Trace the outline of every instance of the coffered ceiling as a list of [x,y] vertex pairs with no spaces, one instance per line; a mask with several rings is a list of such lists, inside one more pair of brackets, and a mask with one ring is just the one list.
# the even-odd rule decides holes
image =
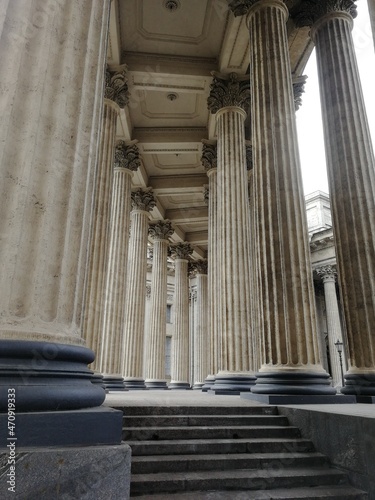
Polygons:
[[[227,0],[112,0],[111,7],[108,65],[113,69],[126,64],[130,100],[128,106],[121,112],[117,129],[118,140],[137,141],[142,161],[141,168],[133,175],[133,187],[152,187],[157,199],[157,204],[151,214],[152,219],[169,218],[176,229],[172,241],[188,241],[194,246],[194,258],[205,257],[207,249],[208,210],[204,200],[204,192],[209,180],[201,163],[202,139],[215,140],[215,117],[208,112],[207,103],[213,71],[244,74],[248,73],[249,57],[249,35],[243,17],[236,17],[229,11]],[[291,73],[296,76],[301,75],[312,49],[306,29],[296,29],[291,20],[287,24],[291,62]],[[290,0],[285,2],[290,8],[300,0]]]

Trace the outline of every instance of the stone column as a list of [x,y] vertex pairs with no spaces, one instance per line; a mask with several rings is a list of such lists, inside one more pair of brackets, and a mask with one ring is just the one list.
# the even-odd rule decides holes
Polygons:
[[219,248],[218,268],[220,289],[218,294],[221,330],[219,371],[215,379],[214,390],[234,392],[250,390],[255,380],[253,372],[254,361],[253,357],[250,306],[250,219],[249,212],[244,123],[250,100],[250,85],[248,79],[240,80],[236,73],[225,76],[215,76],[211,88],[208,104],[211,113],[216,113],[217,129],[217,216],[220,226],[217,244]]
[[[326,308],[329,352],[331,364],[331,374],[334,387],[342,385],[341,371],[338,353],[334,343],[338,340],[342,342],[343,340],[338,304],[336,292],[336,271],[330,265],[315,269],[317,273],[321,278],[324,285],[324,289]],[[343,350],[343,360],[345,360],[345,353]]]
[[122,360],[124,354],[122,351],[125,316],[125,296],[127,280],[127,270],[131,200],[131,182],[133,174],[140,166],[139,150],[135,144],[127,145],[124,141],[120,141],[116,144],[113,168],[112,202],[108,260],[108,265],[103,306],[102,339],[102,345],[99,369],[104,374],[104,382],[107,389],[123,389]]
[[321,97],[329,186],[335,238],[339,283],[349,347],[349,370],[346,376],[346,387],[341,391],[347,394],[375,396],[375,189],[375,162],[351,32],[357,8],[352,0],[333,2],[325,0],[316,4],[308,0],[303,3],[304,8],[294,12],[295,21],[300,26],[311,26],[311,36],[316,46],[316,50]]
[[131,226],[127,272],[127,282],[125,306],[122,357],[122,373],[124,377],[125,387],[129,389],[145,389],[143,374],[143,357],[146,290],[147,266],[147,250],[149,213],[156,204],[152,191],[139,189],[131,194],[132,209],[131,214]]
[[216,296],[220,293],[218,266],[218,248],[217,241],[219,228],[217,217],[217,145],[203,140],[203,144],[201,162],[205,168],[209,179],[209,185],[207,194],[208,202],[208,312],[207,327],[208,335],[207,339],[208,367],[208,375],[203,388],[203,392],[211,389],[214,384],[215,376],[219,368],[219,316],[218,311],[219,301]]
[[145,384],[150,389],[167,389],[167,383],[165,379],[166,331],[167,284],[167,262],[168,240],[174,231],[170,221],[160,221],[149,226],[149,233],[154,240],[153,251],[153,259],[151,289],[151,299],[147,343],[145,347]]
[[81,334],[81,327],[84,279],[86,269],[94,175],[101,117],[109,7],[109,0],[83,0],[79,3],[56,0],[48,9],[44,0],[2,1],[0,23],[0,93],[1,97],[0,148],[1,165],[0,230],[0,340],[1,362],[0,411],[7,409],[7,389],[15,388],[17,411],[73,409],[100,405],[104,398],[103,388],[90,382],[92,373],[86,366],[94,360],[94,353],[85,347]]
[[189,293],[188,270],[188,262],[193,249],[188,243],[180,243],[170,247],[171,256],[175,259],[175,283],[174,306],[175,315],[174,316],[174,334],[172,338],[171,369],[171,381],[169,385],[169,389],[190,389],[189,378]]
[[282,0],[249,0],[241,2],[237,0],[230,4],[235,14],[246,14],[250,37],[250,81],[252,85],[252,142],[255,167],[254,171],[257,230],[257,270],[258,274],[262,363],[253,392],[260,394],[334,394],[335,390],[330,385],[329,376],[320,364],[316,324],[315,304],[303,190],[297,140],[295,113],[286,24],[289,14],[286,6]]
[[86,282],[85,303],[85,312],[83,320],[83,336],[88,346],[95,352],[97,356],[92,368],[98,369],[102,349],[103,335],[102,329],[103,321],[103,297],[105,286],[108,257],[108,245],[110,229],[110,216],[113,174],[113,164],[117,119],[119,111],[128,103],[128,91],[127,82],[124,70],[113,74],[107,68],[105,91],[104,108],[99,145],[99,153],[94,190],[94,202],[92,216],[92,224],[88,266]]
[[369,13],[370,17],[371,25],[372,29],[372,33],[374,45],[375,48],[375,0],[367,0]]
[[199,260],[192,263],[194,273],[196,280],[196,293],[197,297],[196,304],[195,325],[194,332],[194,382],[193,389],[202,389],[205,380],[207,376],[208,370],[209,335],[208,328],[208,281],[207,277],[208,263],[206,260]]

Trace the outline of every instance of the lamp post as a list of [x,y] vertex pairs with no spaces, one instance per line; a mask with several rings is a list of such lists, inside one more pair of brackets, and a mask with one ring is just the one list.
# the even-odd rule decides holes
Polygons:
[[339,355],[339,357],[341,373],[342,387],[344,387],[344,380],[343,371],[342,358],[343,342],[338,339],[335,343],[336,348]]

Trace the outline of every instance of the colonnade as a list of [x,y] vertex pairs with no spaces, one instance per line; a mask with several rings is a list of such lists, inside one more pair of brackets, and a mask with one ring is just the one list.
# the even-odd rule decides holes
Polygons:
[[[55,0],[53,22],[28,39],[21,30],[24,17],[32,18],[43,1],[6,2],[2,33],[12,48],[0,46],[0,55],[4,65],[0,85],[6,96],[0,131],[3,194],[1,198],[2,251],[0,344],[7,378],[12,359],[12,384],[19,388],[18,409],[50,409],[58,407],[70,408],[101,405],[105,393],[90,381],[91,373],[86,367],[95,358],[84,342],[98,354],[95,369],[129,389],[165,388],[163,362],[165,327],[167,245],[173,229],[167,220],[148,226],[155,199],[151,189],[131,190],[131,176],[141,163],[135,141],[115,143],[115,124],[119,111],[128,101],[125,68],[111,69],[104,76],[109,0],[81,0],[79,6]],[[320,361],[310,257],[300,167],[286,24],[290,15],[297,26],[308,26],[316,46],[337,260],[337,274],[343,308],[349,368],[343,393],[364,396],[375,396],[375,164],[351,34],[356,9],[354,1],[305,0],[290,13],[282,0],[235,0],[228,4],[234,15],[246,16],[250,45],[250,76],[215,74],[207,104],[217,123],[217,144],[205,142],[202,161],[207,170],[209,182],[209,239],[208,270],[196,267],[197,279],[196,375],[195,385],[209,387],[217,393],[246,391],[260,394],[334,395],[335,391]],[[175,263],[175,331],[173,340],[171,389],[189,388],[188,264],[193,250],[188,243],[173,244],[170,251]],[[150,363],[144,366],[144,319],[147,263],[146,258],[149,229],[155,241],[151,315],[146,347]],[[333,276],[327,269],[322,271],[332,343],[339,320],[333,294]],[[244,122],[250,112],[253,168],[248,174]],[[71,62],[58,81],[46,66],[60,70],[62,38],[65,59]],[[31,366],[33,371],[33,391],[27,383]],[[49,110],[65,109],[56,120]],[[35,368],[35,355],[45,361]],[[106,90],[103,109],[102,88]]]

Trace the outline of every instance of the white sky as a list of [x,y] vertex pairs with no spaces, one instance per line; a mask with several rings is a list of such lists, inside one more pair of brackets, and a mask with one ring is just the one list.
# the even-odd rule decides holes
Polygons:
[[[323,136],[319,92],[315,53],[314,51],[305,69],[304,73],[308,78],[302,98],[302,105],[297,112],[297,124],[304,189],[306,195],[318,190],[329,192],[327,179]],[[358,0],[357,5],[358,15],[354,22],[353,37],[366,107],[373,142],[375,146],[375,55],[370,22],[367,5],[367,0]]]

